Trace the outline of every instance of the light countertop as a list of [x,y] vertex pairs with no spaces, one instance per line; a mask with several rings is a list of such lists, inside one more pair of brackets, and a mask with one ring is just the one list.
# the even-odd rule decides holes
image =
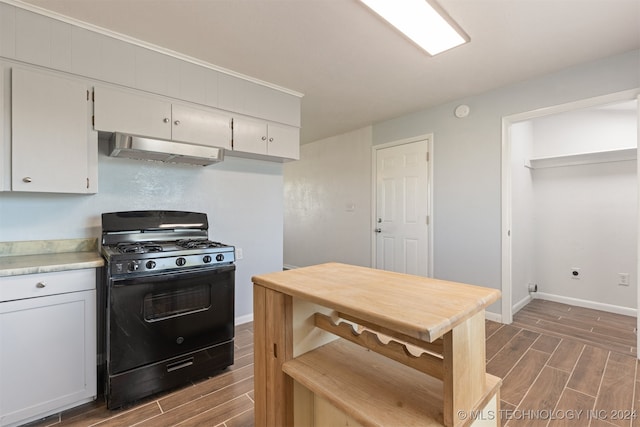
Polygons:
[[97,239],[70,239],[64,240],[29,241],[23,242],[0,242],[0,277],[5,277],[18,275],[53,272],[89,268],[96,268],[104,266],[104,261],[97,248]]

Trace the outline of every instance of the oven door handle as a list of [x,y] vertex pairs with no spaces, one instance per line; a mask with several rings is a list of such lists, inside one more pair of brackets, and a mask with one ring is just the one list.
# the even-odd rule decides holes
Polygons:
[[194,361],[194,357],[190,357],[190,358],[175,362],[166,365],[167,372],[171,372],[174,371],[193,365]]

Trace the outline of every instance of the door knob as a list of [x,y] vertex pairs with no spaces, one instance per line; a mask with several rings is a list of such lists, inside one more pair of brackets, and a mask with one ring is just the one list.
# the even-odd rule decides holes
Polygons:
[[382,231],[382,229],[380,228],[376,228],[375,231],[377,233],[381,233]]

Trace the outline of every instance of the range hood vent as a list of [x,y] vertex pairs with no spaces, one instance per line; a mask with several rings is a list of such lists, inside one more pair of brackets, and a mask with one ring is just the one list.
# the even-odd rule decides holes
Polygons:
[[205,166],[220,162],[224,159],[224,149],[215,147],[202,146],[167,140],[136,136],[116,132],[112,134],[109,142],[110,156],[115,157],[122,157],[135,159],[187,164]]

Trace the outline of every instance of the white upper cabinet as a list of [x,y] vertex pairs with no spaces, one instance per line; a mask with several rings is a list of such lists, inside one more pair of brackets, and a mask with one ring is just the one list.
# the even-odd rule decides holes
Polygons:
[[300,128],[288,126],[270,123],[267,125],[268,131],[268,155],[272,156],[285,158],[295,160],[299,160],[300,144]]
[[264,122],[247,119],[236,118],[234,119],[233,140],[233,147],[234,151],[258,154],[263,155],[267,155],[267,126]]
[[237,77],[221,73],[218,78],[218,107],[241,114],[297,127],[300,127],[300,97],[283,92]]
[[80,81],[43,72],[14,68],[11,74],[11,124],[12,128],[11,149],[11,190],[17,191],[68,193],[95,193],[97,189],[97,133],[90,131],[89,120],[91,110],[87,85]]
[[295,160],[299,159],[299,128],[290,126],[264,122],[246,118],[234,118],[233,141],[233,150],[230,154],[247,157],[257,157],[254,155],[267,156],[273,158],[280,158],[284,160]]
[[67,23],[16,7],[15,16],[15,58],[21,61],[63,71],[70,71],[72,52],[71,41],[72,25]]
[[[279,161],[299,158],[299,138],[301,94],[212,66],[197,64],[171,52],[142,45],[17,6],[0,1],[0,58],[7,58],[9,65],[18,60],[26,67],[30,64],[70,74],[71,78],[89,79],[103,86],[95,87],[94,126],[87,125],[92,131],[119,132],[216,147],[232,150],[232,119],[236,116],[251,118],[261,124],[258,141],[244,135],[253,133],[251,124],[245,129],[240,125],[235,152],[239,156]],[[0,190],[11,189],[7,172],[0,171]],[[0,164],[6,166],[10,156],[7,142],[0,154]],[[261,143],[263,135],[267,144]]]
[[15,39],[16,27],[15,19],[16,9],[14,6],[0,2],[0,57],[13,58],[15,57]]
[[159,138],[189,143],[231,149],[231,117],[221,111],[205,107],[199,108],[178,103],[173,104],[168,100],[143,95],[129,91],[103,87],[94,87],[94,128],[98,131],[129,133],[135,135]]
[[162,99],[140,95],[132,92],[103,87],[94,87],[94,128],[98,131],[130,133],[129,134],[167,139],[171,139],[171,102]]
[[221,147],[227,149],[231,149],[232,132],[231,125],[231,116],[211,109],[201,109],[189,106],[178,104],[172,104],[172,139],[176,141],[195,143],[201,145],[205,145]]

